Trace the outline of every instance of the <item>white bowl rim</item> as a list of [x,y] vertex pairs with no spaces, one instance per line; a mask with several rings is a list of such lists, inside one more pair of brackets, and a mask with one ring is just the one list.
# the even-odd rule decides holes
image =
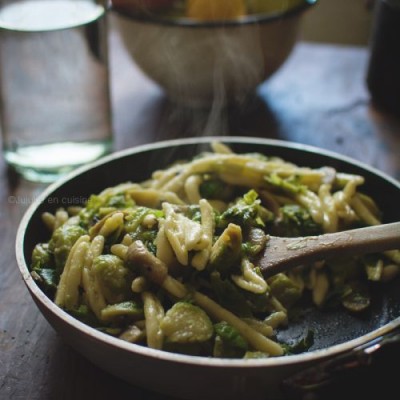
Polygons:
[[282,147],[320,154],[355,165],[384,179],[400,189],[400,182],[380,171],[364,163],[349,157],[334,152],[309,145],[281,140],[250,137],[242,137],[204,136],[160,141],[153,144],[146,144],[115,152],[83,167],[79,168],[47,187],[39,197],[35,199],[23,215],[17,231],[15,248],[17,263],[25,284],[36,301],[69,326],[96,340],[130,353],[168,362],[203,366],[210,368],[263,368],[294,365],[300,363],[326,359],[342,353],[351,351],[393,331],[400,326],[400,316],[376,329],[357,338],[327,348],[294,355],[261,359],[227,359],[185,355],[152,349],[140,345],[129,343],[97,330],[76,319],[60,308],[40,289],[31,276],[24,255],[24,239],[26,226],[39,205],[53,192],[67,182],[87,171],[116,159],[150,150],[168,148],[183,145],[204,144],[216,141],[227,143],[258,144],[268,146]]

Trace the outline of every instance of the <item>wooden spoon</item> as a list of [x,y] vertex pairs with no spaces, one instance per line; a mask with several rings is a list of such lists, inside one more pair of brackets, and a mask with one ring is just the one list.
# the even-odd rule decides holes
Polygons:
[[396,249],[400,249],[400,221],[395,223],[385,224],[327,234],[316,236],[289,238],[270,236],[263,254],[258,263],[264,276],[268,277],[277,273],[282,272],[296,266],[336,256],[351,256],[379,252]]

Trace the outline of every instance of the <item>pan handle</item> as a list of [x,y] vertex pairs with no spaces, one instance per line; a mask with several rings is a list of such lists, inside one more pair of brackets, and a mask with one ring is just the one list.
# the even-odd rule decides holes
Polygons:
[[286,400],[325,400],[345,398],[350,398],[351,394],[356,394],[354,398],[366,399],[375,398],[391,399],[394,393],[398,393],[400,381],[399,367],[400,355],[400,326],[396,329],[365,344],[333,358],[310,367],[287,378],[280,384]]

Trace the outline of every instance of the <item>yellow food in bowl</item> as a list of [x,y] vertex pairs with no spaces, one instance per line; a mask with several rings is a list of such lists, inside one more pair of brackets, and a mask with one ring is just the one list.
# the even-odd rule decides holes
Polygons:
[[202,20],[222,20],[231,19],[246,15],[246,6],[244,0],[188,0],[186,8],[186,16],[190,18]]
[[131,14],[138,15],[152,15],[164,18],[187,18],[200,21],[223,21],[235,19],[249,15],[283,13],[303,4],[310,4],[316,1],[310,0],[112,0],[114,9]]
[[251,14],[260,14],[267,13],[284,12],[302,4],[305,0],[186,0],[186,16],[192,19],[213,21],[214,20],[225,20],[232,19]]

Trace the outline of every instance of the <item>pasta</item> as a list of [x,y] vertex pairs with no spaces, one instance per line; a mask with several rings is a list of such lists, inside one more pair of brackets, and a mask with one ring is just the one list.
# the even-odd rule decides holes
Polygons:
[[142,292],[142,296],[146,326],[146,330],[147,342],[148,346],[157,349],[161,349],[163,344],[163,333],[160,327],[160,323],[164,316],[164,310],[162,305],[156,295],[150,292],[146,291]]
[[[236,154],[223,143],[212,143],[212,151],[154,172],[148,180],[139,183],[125,182],[92,195],[83,208],[57,209],[54,214],[44,212],[43,221],[50,232],[49,242],[37,244],[32,255],[31,274],[61,308],[94,327],[123,340],[156,349],[203,356],[243,358],[290,355],[293,346],[278,339],[277,333],[290,324],[293,307],[308,299],[321,309],[334,303],[352,312],[361,311],[370,305],[368,286],[394,279],[400,271],[400,250],[341,260],[327,260],[299,266],[286,273],[281,273],[267,279],[263,277],[257,264],[270,235],[304,236],[381,223],[381,212],[373,199],[360,191],[364,177],[343,173],[327,167],[316,169],[298,166],[282,159],[256,154]],[[312,339],[302,341],[305,350],[312,346]]]

